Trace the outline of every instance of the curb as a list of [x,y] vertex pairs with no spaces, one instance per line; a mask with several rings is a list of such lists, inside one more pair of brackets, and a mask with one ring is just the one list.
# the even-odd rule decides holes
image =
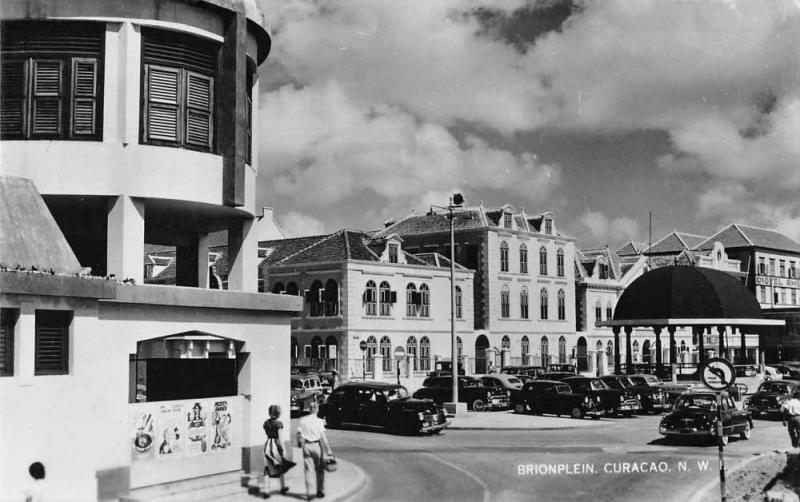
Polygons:
[[[719,491],[719,480],[718,478],[701,487],[687,502],[702,502],[709,494],[713,490]],[[732,469],[725,471],[726,477],[756,461],[774,455],[785,455],[787,452],[772,452],[767,454],[761,454],[750,457],[738,464]]]
[[342,461],[340,458],[339,463],[343,462],[348,464],[353,468],[356,473],[356,479],[351,484],[351,488],[330,500],[333,502],[345,501],[354,496],[366,486],[369,478],[366,474],[360,467],[353,463],[348,461]]

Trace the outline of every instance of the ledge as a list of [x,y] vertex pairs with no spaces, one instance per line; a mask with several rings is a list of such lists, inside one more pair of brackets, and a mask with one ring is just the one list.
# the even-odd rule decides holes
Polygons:
[[115,281],[96,278],[55,275],[43,273],[1,271],[0,276],[0,290],[5,294],[11,293],[20,294],[103,299],[115,298],[117,285]]
[[294,312],[302,311],[303,301],[301,297],[268,293],[257,293],[172,286],[146,285],[127,285],[121,284],[117,286],[115,299],[104,300],[110,303],[119,303],[187,307],[250,310]]

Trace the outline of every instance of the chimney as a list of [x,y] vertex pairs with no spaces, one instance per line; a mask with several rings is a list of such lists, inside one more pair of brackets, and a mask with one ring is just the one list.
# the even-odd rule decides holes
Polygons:
[[274,217],[274,208],[270,207],[262,207],[262,215],[258,218],[259,220],[264,219],[272,220]]
[[395,218],[391,218],[387,220],[384,223],[385,228],[387,228],[396,223],[396,219]]

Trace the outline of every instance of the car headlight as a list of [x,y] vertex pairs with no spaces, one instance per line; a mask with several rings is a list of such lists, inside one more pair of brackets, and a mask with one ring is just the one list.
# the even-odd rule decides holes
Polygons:
[[509,398],[511,395],[511,394],[510,390],[508,390],[507,389],[506,394]]
[[425,416],[423,412],[419,412],[418,414],[418,418],[420,422],[424,421]]
[[589,402],[589,398],[588,397],[584,397],[584,403],[588,403]]
[[639,394],[636,395],[637,400],[641,400],[641,395]]
[[292,403],[296,402],[297,399],[296,396],[291,396],[291,398],[290,398]]
[[601,401],[600,396],[595,396],[596,403],[597,402],[599,403]]
[[619,400],[621,403],[624,402],[624,396],[620,395],[619,398]]

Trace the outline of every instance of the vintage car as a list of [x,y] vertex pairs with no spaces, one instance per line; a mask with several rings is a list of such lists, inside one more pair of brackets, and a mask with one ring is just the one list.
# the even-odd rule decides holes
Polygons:
[[546,371],[549,372],[562,372],[571,373],[575,375],[579,374],[578,373],[578,369],[576,365],[570,364],[565,364],[552,364],[548,365]]
[[538,380],[552,380],[561,381],[566,378],[575,377],[576,375],[575,373],[567,372],[545,372],[540,374],[535,378]]
[[[443,376],[452,375],[452,362],[449,360],[440,360],[435,363],[434,370],[430,371],[428,375],[430,377]],[[459,375],[464,375],[465,371],[462,364],[458,362],[458,371]]]
[[400,433],[438,433],[448,425],[444,411],[441,407],[432,401],[411,398],[405,386],[391,383],[365,381],[367,382],[353,382],[341,385],[332,392],[327,401],[321,406],[319,415],[325,418],[327,426],[335,428],[340,426],[344,423],[383,428]]
[[334,370],[322,370],[312,366],[298,365],[293,365],[291,368],[291,375],[309,375],[313,374],[319,377],[322,387],[324,393],[328,395],[337,384],[338,372]]
[[[648,374],[641,374],[637,375],[627,375],[633,385],[633,389],[641,396],[642,411],[645,413],[652,412],[662,412],[670,409],[672,404],[662,382],[657,376]],[[682,389],[675,397],[676,400],[678,395],[686,390]]]
[[779,414],[782,403],[791,398],[796,391],[800,390],[800,381],[792,380],[777,380],[775,381],[768,381],[761,384],[756,392],[747,398],[744,406],[750,413],[753,418],[757,418],[762,415]]
[[503,367],[499,372],[503,374],[513,375],[515,376],[524,382],[534,379],[540,374],[544,372],[544,368],[533,365],[509,365]]
[[[469,376],[458,376],[458,401],[467,403],[468,410],[481,411],[488,409],[507,409],[509,405],[509,392],[484,386],[480,380]],[[452,377],[444,376],[428,377],[423,383],[423,387],[419,389],[413,394],[413,398],[424,399],[430,399],[439,404],[452,401]]]
[[772,366],[776,371],[782,375],[783,379],[800,380],[800,369],[796,365],[782,364],[776,364]]
[[[718,413],[715,393],[707,391],[691,391],[679,396],[671,412],[662,418],[659,428],[660,434],[669,437],[698,437],[717,438]],[[738,433],[741,439],[751,439],[751,427],[749,411],[737,409],[732,397],[725,392],[722,397],[721,415],[722,419],[722,445],[727,444],[730,436]]]
[[623,392],[624,400],[620,408],[623,415],[629,416],[641,411],[642,407],[641,402],[641,395],[636,392],[633,382],[626,375],[606,375],[599,378],[611,388]]
[[529,412],[536,414],[545,414],[567,415],[577,419],[582,418],[586,415],[592,415],[596,420],[602,412],[596,407],[596,401],[585,394],[573,393],[569,385],[559,381],[535,380],[526,383],[520,392],[512,398],[512,405],[514,412],[519,414]]
[[299,415],[310,410],[311,403],[315,402],[319,403],[323,402],[325,398],[320,380],[318,376],[314,374],[302,375],[290,375],[291,386],[290,393],[290,411],[291,415]]
[[501,373],[497,374],[479,375],[475,375],[476,378],[479,378],[484,386],[493,388],[497,390],[508,391],[510,400],[512,402],[516,394],[518,394],[523,385],[523,381],[515,375]]
[[573,392],[587,395],[591,399],[595,400],[597,408],[607,415],[616,415],[620,413],[627,415],[631,415],[640,408],[639,401],[634,397],[627,397],[623,391],[611,388],[604,382],[598,378],[578,376],[574,376],[561,380],[570,386]]

